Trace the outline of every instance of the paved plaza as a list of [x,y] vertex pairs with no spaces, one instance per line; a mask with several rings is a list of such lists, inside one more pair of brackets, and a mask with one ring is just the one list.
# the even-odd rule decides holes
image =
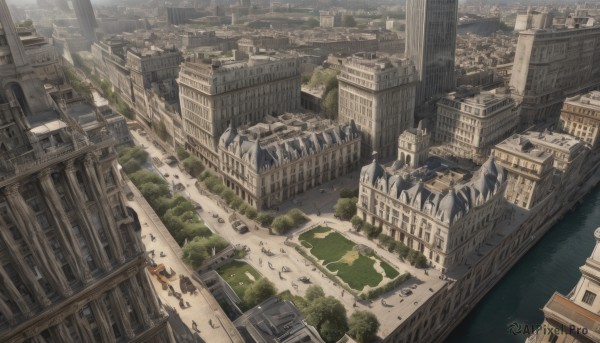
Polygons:
[[[200,193],[194,185],[196,180],[177,167],[164,164],[155,168],[162,174],[170,174],[165,178],[169,183],[182,182],[186,187],[184,194],[201,205],[203,209],[198,213],[209,228],[226,239],[232,244],[241,244],[249,247],[250,251],[245,260],[264,276],[274,283],[279,292],[289,290],[294,294],[303,296],[307,288],[312,284],[321,285],[326,295],[331,295],[342,301],[348,312],[348,317],[354,310],[368,310],[376,314],[381,323],[379,335],[385,337],[389,332],[397,327],[400,320],[409,316],[417,307],[419,300],[426,299],[447,282],[439,278],[440,272],[432,269],[426,276],[423,270],[415,268],[399,260],[396,255],[378,247],[376,243],[359,234],[352,231],[350,223],[336,220],[333,208],[339,196],[340,188],[358,188],[358,171],[310,190],[281,205],[278,212],[273,214],[284,213],[294,207],[300,208],[311,219],[304,226],[287,236],[270,235],[267,229],[252,230],[245,234],[240,234],[233,230],[228,222],[220,223],[212,216],[215,212],[219,217],[227,219],[231,213],[219,205],[210,197]],[[410,272],[414,276],[403,287],[413,286],[412,295],[408,297],[400,297],[400,289],[384,295],[384,303],[379,299],[372,302],[358,300],[324,275],[292,248],[283,244],[287,238],[299,244],[297,236],[301,230],[317,225],[329,226],[357,244],[363,244],[373,249],[400,273]],[[150,157],[157,157],[161,159],[167,156],[152,144],[147,137],[143,137],[133,130],[134,138],[138,144],[143,144]],[[309,277],[312,283],[306,284],[297,280],[303,276]],[[261,252],[263,246],[275,255],[269,257]],[[290,270],[279,275],[284,266]],[[196,312],[193,307],[182,312]],[[149,244],[146,249],[152,250],[155,245]],[[159,290],[160,294],[166,295],[166,291]],[[207,307],[209,314],[215,311]],[[203,333],[207,328],[200,328]]]

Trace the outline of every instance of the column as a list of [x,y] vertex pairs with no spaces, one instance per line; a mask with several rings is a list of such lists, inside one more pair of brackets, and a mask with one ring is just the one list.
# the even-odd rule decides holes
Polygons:
[[131,301],[137,316],[144,326],[144,328],[148,328],[153,325],[152,321],[148,312],[148,308],[142,300],[145,299],[155,298],[155,294],[145,294],[139,285],[135,276],[132,276],[128,281],[130,300]]
[[64,323],[60,323],[49,329],[51,330],[52,335],[56,338],[57,342],[70,342],[74,341]]
[[18,244],[13,240],[6,224],[0,215],[0,238],[4,243],[7,248],[10,257],[12,261],[16,266],[19,271],[23,281],[38,303],[47,306],[51,303],[46,294],[37,280],[30,267],[25,261],[18,247]]
[[88,321],[79,314],[75,313],[70,317],[73,319],[72,322],[75,326],[78,332],[78,334],[82,342],[87,343],[92,343],[96,342],[90,326]]
[[5,317],[10,326],[16,324],[16,322],[14,318],[14,314],[8,305],[7,302],[8,299],[1,294],[0,295],[0,314],[1,314]]
[[0,24],[2,27],[5,34],[5,37],[9,47],[13,62],[17,66],[22,66],[26,64],[28,60],[23,46],[21,42],[13,21],[11,17],[10,12],[5,1],[4,0],[0,0]]
[[72,232],[72,225],[69,220],[63,207],[62,203],[51,178],[51,170],[46,169],[39,173],[38,177],[40,185],[43,191],[44,198],[49,209],[56,224],[55,232],[62,246],[66,250],[63,253],[68,263],[74,270],[79,280],[86,284],[92,279],[86,261],[81,252],[79,242]]
[[115,341],[114,333],[110,325],[110,319],[107,315],[107,311],[100,297],[97,299],[90,302],[90,306],[92,310],[95,320],[97,326],[101,336],[101,341],[106,343]]
[[67,297],[71,295],[72,291],[61,268],[57,263],[57,259],[52,250],[44,233],[40,227],[35,215],[18,191],[18,184],[13,184],[4,189],[7,202],[15,220],[16,227],[18,228],[23,238],[27,243],[32,255],[41,271],[46,277],[56,292],[62,296]]
[[99,178],[95,171],[93,158],[91,154],[88,154],[85,159],[84,163],[84,167],[88,180],[91,184],[95,199],[98,206],[104,214],[100,216],[106,226],[109,239],[114,252],[116,260],[122,263],[125,261],[125,257],[123,253],[123,249],[122,238],[119,230],[117,227],[114,216],[108,202],[105,191],[100,183]]
[[[131,279],[131,283],[135,283],[140,282],[137,284],[141,289],[140,291],[145,295],[145,299],[147,299],[149,304],[148,308],[150,311],[150,315],[155,318],[160,318],[163,316],[161,310],[161,306],[159,302],[153,287],[150,281],[146,272],[145,268],[139,271],[137,276],[135,279]],[[144,299],[143,297],[139,299]]]
[[[24,300],[22,295],[15,286],[12,281],[6,273],[1,263],[0,266],[0,287],[5,291],[5,295],[9,297],[13,301],[14,301],[19,309],[19,311],[27,317],[31,317],[31,311],[28,305]],[[0,294],[0,311],[11,316],[12,317],[13,313],[4,301],[2,294]]]
[[95,228],[89,212],[83,195],[79,187],[75,173],[74,160],[68,160],[65,169],[65,174],[69,191],[71,195],[78,215],[79,221],[82,226],[82,233],[85,237],[87,242],[96,262],[101,270],[106,271],[111,270],[111,264],[107,255],[103,247],[97,231]]
[[117,285],[114,289],[108,292],[109,297],[111,305],[113,315],[115,316],[115,320],[119,320],[119,325],[122,330],[124,335],[129,339],[133,338],[135,334],[131,326],[128,308],[120,289]]

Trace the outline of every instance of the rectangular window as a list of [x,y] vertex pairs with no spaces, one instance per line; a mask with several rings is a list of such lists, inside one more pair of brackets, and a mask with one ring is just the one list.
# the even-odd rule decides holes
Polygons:
[[595,299],[596,295],[596,294],[586,290],[582,300],[585,303],[589,305],[592,305]]

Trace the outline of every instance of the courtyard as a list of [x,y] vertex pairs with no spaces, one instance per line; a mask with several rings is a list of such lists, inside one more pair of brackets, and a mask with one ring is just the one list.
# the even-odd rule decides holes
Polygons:
[[251,308],[245,304],[244,297],[246,291],[251,285],[262,277],[259,272],[248,263],[235,260],[224,265],[216,270],[219,275],[227,282],[236,294],[243,302],[239,305],[243,311]]
[[361,292],[367,287],[374,288],[394,279],[401,274],[390,265],[373,254],[370,249],[352,242],[341,234],[327,227],[318,226],[308,231],[303,233],[299,237],[300,242],[318,261],[318,262],[352,289]]

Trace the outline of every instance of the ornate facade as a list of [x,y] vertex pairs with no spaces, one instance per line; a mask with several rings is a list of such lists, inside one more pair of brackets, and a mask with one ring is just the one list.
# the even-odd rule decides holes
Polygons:
[[494,92],[479,93],[478,91],[465,90],[465,92],[458,92],[452,93],[438,101],[435,135],[436,143],[448,146],[454,155],[472,159],[477,162],[481,163],[488,157],[492,147],[508,137],[515,131],[518,125],[518,114],[514,101],[506,94],[498,94]]
[[505,207],[503,195],[506,185],[506,171],[493,159],[489,159],[470,179],[467,172],[455,167],[446,168],[440,161],[432,160],[425,166],[410,172],[403,172],[397,163],[387,170],[375,161],[361,170],[357,215],[370,224],[382,227],[384,233],[407,246],[424,254],[432,266],[445,271],[464,263],[468,255],[483,244],[490,236]]
[[584,141],[594,147],[598,145],[600,134],[600,91],[592,91],[592,92],[567,99],[564,103],[560,117],[560,126],[562,130]]
[[373,53],[360,53],[344,60],[338,77],[339,83],[339,121],[343,123],[355,122],[362,135],[362,161],[369,161],[373,152],[377,152],[379,157],[384,160],[394,158],[398,148],[398,136],[405,130],[413,127],[414,119],[414,103],[416,79],[415,69],[412,63],[407,60],[384,58],[378,56]]
[[281,55],[255,55],[244,61],[215,62],[210,65],[201,61],[187,61],[182,64],[178,79],[183,128],[186,139],[186,148],[202,159],[205,164],[217,170],[219,165],[218,156],[218,139],[229,125],[237,126],[243,124],[259,122],[264,116],[294,111],[300,107],[300,62],[298,58]]
[[266,117],[266,123],[259,124],[246,129],[237,130],[230,126],[221,136],[219,142],[219,150],[220,172],[224,180],[224,184],[252,206],[260,210],[276,206],[284,201],[326,182],[342,176],[358,166],[360,155],[360,134],[353,123],[346,125],[335,125],[328,120],[324,120],[308,115],[299,115],[285,114],[276,119]]
[[9,343],[32,342],[173,342],[167,320],[145,270],[146,259],[135,212],[126,206],[122,193],[113,138],[105,127],[99,126],[86,132],[55,104],[48,99],[39,83],[32,82],[32,74],[18,75],[15,70],[27,70],[20,43],[15,45],[14,27],[4,0],[0,0],[0,18],[13,64],[0,66],[0,79],[13,82],[0,88],[0,245],[0,341]]
[[508,201],[524,209],[530,209],[541,203],[543,199],[549,195],[552,189],[554,170],[552,153],[536,148],[528,138],[515,135],[496,145],[493,151],[493,155],[500,165],[502,165],[508,172],[508,185],[505,196]]

